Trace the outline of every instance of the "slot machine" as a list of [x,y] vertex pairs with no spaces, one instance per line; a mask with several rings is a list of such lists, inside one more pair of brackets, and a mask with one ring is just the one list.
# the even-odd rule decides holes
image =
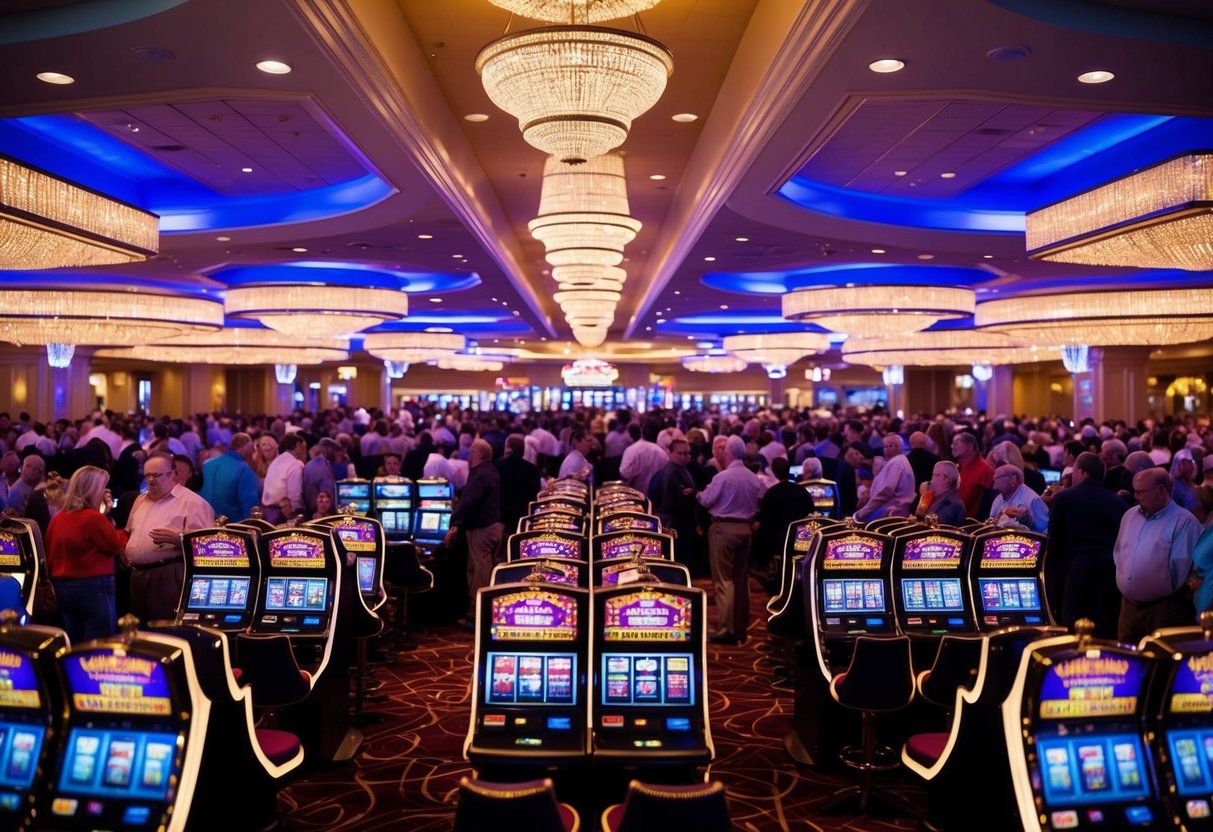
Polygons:
[[372,482],[373,500],[373,512],[382,526],[385,537],[390,542],[411,540],[412,528],[412,515],[415,497],[413,481],[404,478],[392,477],[390,478],[377,478]]
[[338,586],[342,568],[330,531],[310,528],[276,530],[261,536],[262,557],[261,583],[249,632],[256,634],[282,633],[303,641],[329,643],[336,618],[340,594]]
[[837,483],[833,481],[824,479],[801,480],[799,484],[806,490],[813,500],[815,512],[834,519],[839,519],[840,513],[840,507]]
[[674,560],[673,547],[673,538],[669,535],[650,532],[628,530],[600,534],[593,537],[591,543],[594,562],[619,558],[643,557],[670,561]]
[[1144,741],[1146,698],[1156,664],[1152,657],[1110,641],[1092,640],[1093,623],[1084,620],[1075,625],[1079,635],[1042,639],[1026,646],[1011,691],[1001,707],[1013,787],[1024,832],[1050,832],[1054,830],[1126,830],[1162,828],[1166,816],[1156,787],[1150,750]]
[[840,526],[841,522],[821,516],[811,516],[790,524],[785,538],[783,551],[778,564],[780,579],[779,591],[767,603],[768,612],[773,613],[782,608],[793,595],[801,597],[800,587],[793,587],[792,577],[795,571],[795,563],[807,555],[814,532],[827,530]]
[[510,536],[507,542],[507,558],[510,562],[527,559],[551,557],[581,561],[586,561],[586,540],[581,535],[552,530],[533,530],[535,531],[519,532]]
[[33,614],[33,602],[40,571],[45,561],[42,549],[41,533],[36,523],[28,519],[15,517],[5,517],[0,520],[0,574],[9,574],[20,586],[22,600],[27,614]]
[[371,482],[363,479],[343,479],[336,482],[337,506],[339,510],[351,505],[355,506],[355,513],[366,516],[371,510]]
[[596,762],[628,767],[708,765],[715,757],[707,708],[706,649],[706,595],[702,589],[655,583],[603,587],[594,592],[593,674],[592,699],[593,753]]
[[177,832],[185,828],[198,777],[211,705],[198,684],[189,643],[169,635],[135,632],[135,619],[128,616],[122,620],[123,635],[74,647],[60,655],[57,668],[66,710],[62,734],[52,754],[51,778],[36,810],[38,829],[59,832],[69,830],[163,830]]
[[448,480],[437,478],[420,479],[415,482],[417,506],[421,508],[431,507],[452,509],[454,495],[453,486]]
[[63,631],[49,627],[16,625],[16,611],[6,610],[0,614],[0,830],[8,832],[27,828],[41,782],[49,774],[48,757],[58,738],[63,707],[55,664],[59,655],[68,648],[68,639]]
[[188,531],[183,535],[184,571],[182,598],[178,606],[176,623],[202,625],[229,632],[243,631],[249,627],[261,584],[260,577],[261,564],[256,554],[256,538],[253,532],[231,526],[218,527]]
[[372,517],[341,514],[318,519],[308,524],[331,530],[340,555],[344,555],[344,566],[354,569],[358,590],[369,610],[376,610],[387,600],[383,585],[383,576],[386,546],[385,532],[379,521]]
[[413,540],[418,547],[429,550],[437,549],[443,542],[446,535],[450,528],[452,509],[448,507],[439,507],[423,505],[414,512]]
[[893,541],[886,535],[859,529],[842,529],[824,532],[819,558],[810,563],[810,599],[809,614],[815,625],[818,658],[821,671],[827,681],[849,663],[851,645],[857,635],[898,634],[896,617],[891,603],[890,566]]
[[913,529],[904,534],[895,534],[893,549],[893,598],[899,627],[903,633],[938,635],[977,630],[967,579],[971,541],[969,535],[944,529]]
[[588,706],[586,701],[590,618],[589,591],[579,587],[521,583],[486,587],[477,593],[471,720],[463,754],[477,767],[541,767],[587,762],[589,750]]
[[1054,623],[1044,593],[1043,568],[1047,538],[1043,535],[1021,530],[993,529],[975,533],[969,582],[976,613],[977,626],[982,632],[1018,625],[1046,625]]

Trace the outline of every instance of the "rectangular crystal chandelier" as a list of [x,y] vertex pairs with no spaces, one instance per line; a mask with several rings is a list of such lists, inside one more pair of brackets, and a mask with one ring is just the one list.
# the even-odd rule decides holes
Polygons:
[[1213,269],[1213,153],[1189,153],[1161,163],[1028,214],[1025,222],[1028,255],[1034,259],[1098,266],[1181,269],[1198,271]]

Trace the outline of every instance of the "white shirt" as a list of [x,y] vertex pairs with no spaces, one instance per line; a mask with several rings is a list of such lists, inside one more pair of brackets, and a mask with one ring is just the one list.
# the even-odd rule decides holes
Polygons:
[[261,502],[266,505],[279,505],[284,498],[289,498],[293,510],[299,510],[304,507],[302,491],[302,484],[304,463],[289,453],[279,453],[267,466]]
[[669,461],[669,454],[653,442],[642,439],[627,447],[622,456],[620,471],[621,478],[630,486],[646,494],[652,476],[663,469]]
[[154,543],[150,536],[152,530],[158,528],[177,529],[183,531],[212,527],[214,523],[214,510],[201,496],[180,485],[175,485],[166,497],[154,502],[149,499],[146,494],[140,495],[133,504],[126,528],[130,537],[125,550],[128,559],[133,563],[152,563],[169,559],[181,553],[180,547]]
[[559,456],[560,452],[560,445],[555,435],[545,429],[540,427],[536,427],[531,431],[530,436],[536,440],[538,453],[548,456]]

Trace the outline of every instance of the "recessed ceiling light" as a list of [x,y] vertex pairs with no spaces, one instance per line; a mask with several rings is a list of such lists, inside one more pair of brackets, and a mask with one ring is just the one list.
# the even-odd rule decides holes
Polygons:
[[473,123],[482,123],[489,120],[489,115],[482,113],[469,113],[464,116],[464,120]]
[[449,327],[435,326],[424,328],[424,332],[431,333],[452,333],[453,329]]
[[241,170],[242,173],[249,173],[253,172],[253,168],[249,167],[242,167]]
[[433,239],[433,235],[429,234],[418,234],[417,237],[418,239],[425,240]]
[[662,181],[666,179],[666,176],[662,174],[653,174],[649,176],[649,180],[658,181]]
[[730,308],[728,304],[720,304],[719,308],[722,310],[726,310]]
[[281,75],[289,74],[292,70],[292,67],[286,63],[274,60],[264,60],[256,63],[256,68],[268,74]]
[[887,250],[878,248],[873,248],[875,249],[871,249],[871,253],[876,254],[885,254]]
[[645,329],[646,332],[650,332],[652,331],[652,327],[650,326],[646,326]]
[[905,62],[898,59],[889,58],[872,61],[867,67],[874,72],[884,74],[893,73],[899,71],[905,67]]
[[1078,81],[1085,84],[1101,84],[1113,80],[1115,77],[1114,73],[1104,70],[1096,70],[1085,72],[1077,76]]
[[712,256],[706,256],[703,258],[705,262],[714,262],[716,261],[716,257]]
[[988,255],[983,255],[983,259],[993,259],[993,255],[992,255],[986,254]]
[[75,78],[66,74],[55,72],[39,72],[36,77],[40,80],[49,84],[62,85],[68,85],[75,82]]
[[231,236],[216,236],[216,240],[220,242],[227,242],[231,240]]
[[432,303],[441,303],[443,302],[441,298],[435,297],[431,297],[427,300]]
[[676,290],[672,293],[676,296],[680,295],[681,294],[680,290]]
[[295,253],[305,253],[309,250],[304,247],[294,247],[290,250]]
[[924,260],[932,260],[935,256],[931,254],[921,254],[917,256],[917,259]]
[[684,123],[690,123],[698,120],[699,116],[691,113],[682,113],[671,116],[671,117],[675,122]]
[[737,236],[739,237],[735,237],[735,241],[738,242],[748,242],[750,238],[742,236]]
[[459,254],[454,254],[452,255],[453,259],[463,259],[465,255]]
[[903,177],[907,175],[909,171],[903,170],[897,170],[893,172],[893,175],[899,177]]
[[942,172],[940,175],[941,178],[946,179],[953,179],[958,175],[954,172]]

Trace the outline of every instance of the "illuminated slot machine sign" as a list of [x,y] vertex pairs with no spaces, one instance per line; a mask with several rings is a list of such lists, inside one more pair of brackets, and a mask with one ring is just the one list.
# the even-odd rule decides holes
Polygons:
[[360,593],[365,596],[377,596],[379,587],[379,568],[381,561],[380,529],[374,522],[350,518],[342,521],[333,526],[333,533],[341,542],[346,552],[354,554],[357,580]]
[[21,652],[0,647],[0,822],[25,808],[25,796],[30,793],[47,736],[49,717],[49,706],[42,694],[32,657]]
[[254,591],[258,572],[249,553],[248,541],[245,537],[225,532],[216,532],[189,536],[185,580],[186,592],[180,614],[180,622],[202,624],[228,630],[245,628],[249,620],[255,600]]
[[366,515],[371,511],[371,483],[366,481],[337,481],[337,498],[338,508],[343,508],[351,504],[355,506],[356,513]]
[[0,571],[11,572],[23,569],[25,565],[20,545],[16,535],[5,531],[0,531]]
[[156,828],[174,799],[183,759],[182,727],[164,662],[110,648],[69,653],[61,662],[70,715],[50,807],[49,828]]
[[582,559],[581,542],[575,538],[547,533],[521,538],[516,541],[517,547],[517,559],[545,558],[550,557],[576,559]]
[[662,537],[649,534],[629,534],[625,533],[596,538],[595,544],[597,560],[606,560],[638,557],[660,559],[669,559]]
[[618,513],[606,516],[600,523],[602,533],[633,529],[656,532],[660,530],[660,522],[653,516],[630,513]]
[[415,483],[418,503],[419,507],[450,507],[453,500],[453,485],[447,481],[428,481],[420,480]]
[[1050,623],[1043,602],[1043,587],[1041,575],[1043,537],[1014,533],[996,533],[977,537],[975,546],[978,560],[971,572],[971,583],[979,628],[985,630],[1015,625],[1037,625]]
[[584,696],[586,648],[583,621],[589,593],[581,588],[538,587],[521,589],[513,585],[485,589],[478,595],[478,636],[472,721],[465,751],[473,762],[507,763],[512,759],[584,756],[587,752],[586,710]]
[[581,562],[571,560],[560,560],[545,558],[536,558],[525,561],[516,561],[496,566],[493,571],[492,584],[498,584],[527,581],[534,581],[571,586],[582,586]]
[[846,532],[825,539],[818,579],[818,618],[823,631],[861,632],[891,630],[893,618],[889,603],[888,579],[884,567],[888,538],[859,532]]
[[1157,748],[1160,776],[1160,790],[1170,796],[1171,810],[1176,825],[1190,830],[1213,828],[1213,699],[1213,652],[1209,652],[1207,642],[1199,642],[1193,645],[1176,644],[1174,656],[1175,670],[1166,693],[1160,728],[1157,734],[1161,748]]
[[375,481],[373,485],[374,495],[374,511],[381,523],[385,534],[390,539],[405,539],[411,536],[412,526],[413,493],[414,487],[412,482],[391,482]]
[[[21,586],[23,600],[27,605],[35,590],[34,559],[32,544],[24,534],[20,535],[0,529],[0,574],[10,574]],[[22,545],[24,537],[26,545]]]
[[964,572],[967,541],[959,537],[935,533],[921,533],[896,541],[894,557],[894,579],[898,587],[899,619],[903,632],[934,632],[965,631],[974,629],[965,590]]
[[1126,650],[1070,650],[1050,657],[1047,664],[1038,665],[1038,694],[1027,702],[1032,715],[1025,733],[1034,737],[1034,747],[1029,746],[1027,760],[1030,781],[1036,794],[1040,817],[1046,818],[1051,829],[1103,829],[1154,828],[1160,813],[1156,805],[1152,762],[1143,743],[1140,716],[1144,687],[1149,677],[1149,658]]

